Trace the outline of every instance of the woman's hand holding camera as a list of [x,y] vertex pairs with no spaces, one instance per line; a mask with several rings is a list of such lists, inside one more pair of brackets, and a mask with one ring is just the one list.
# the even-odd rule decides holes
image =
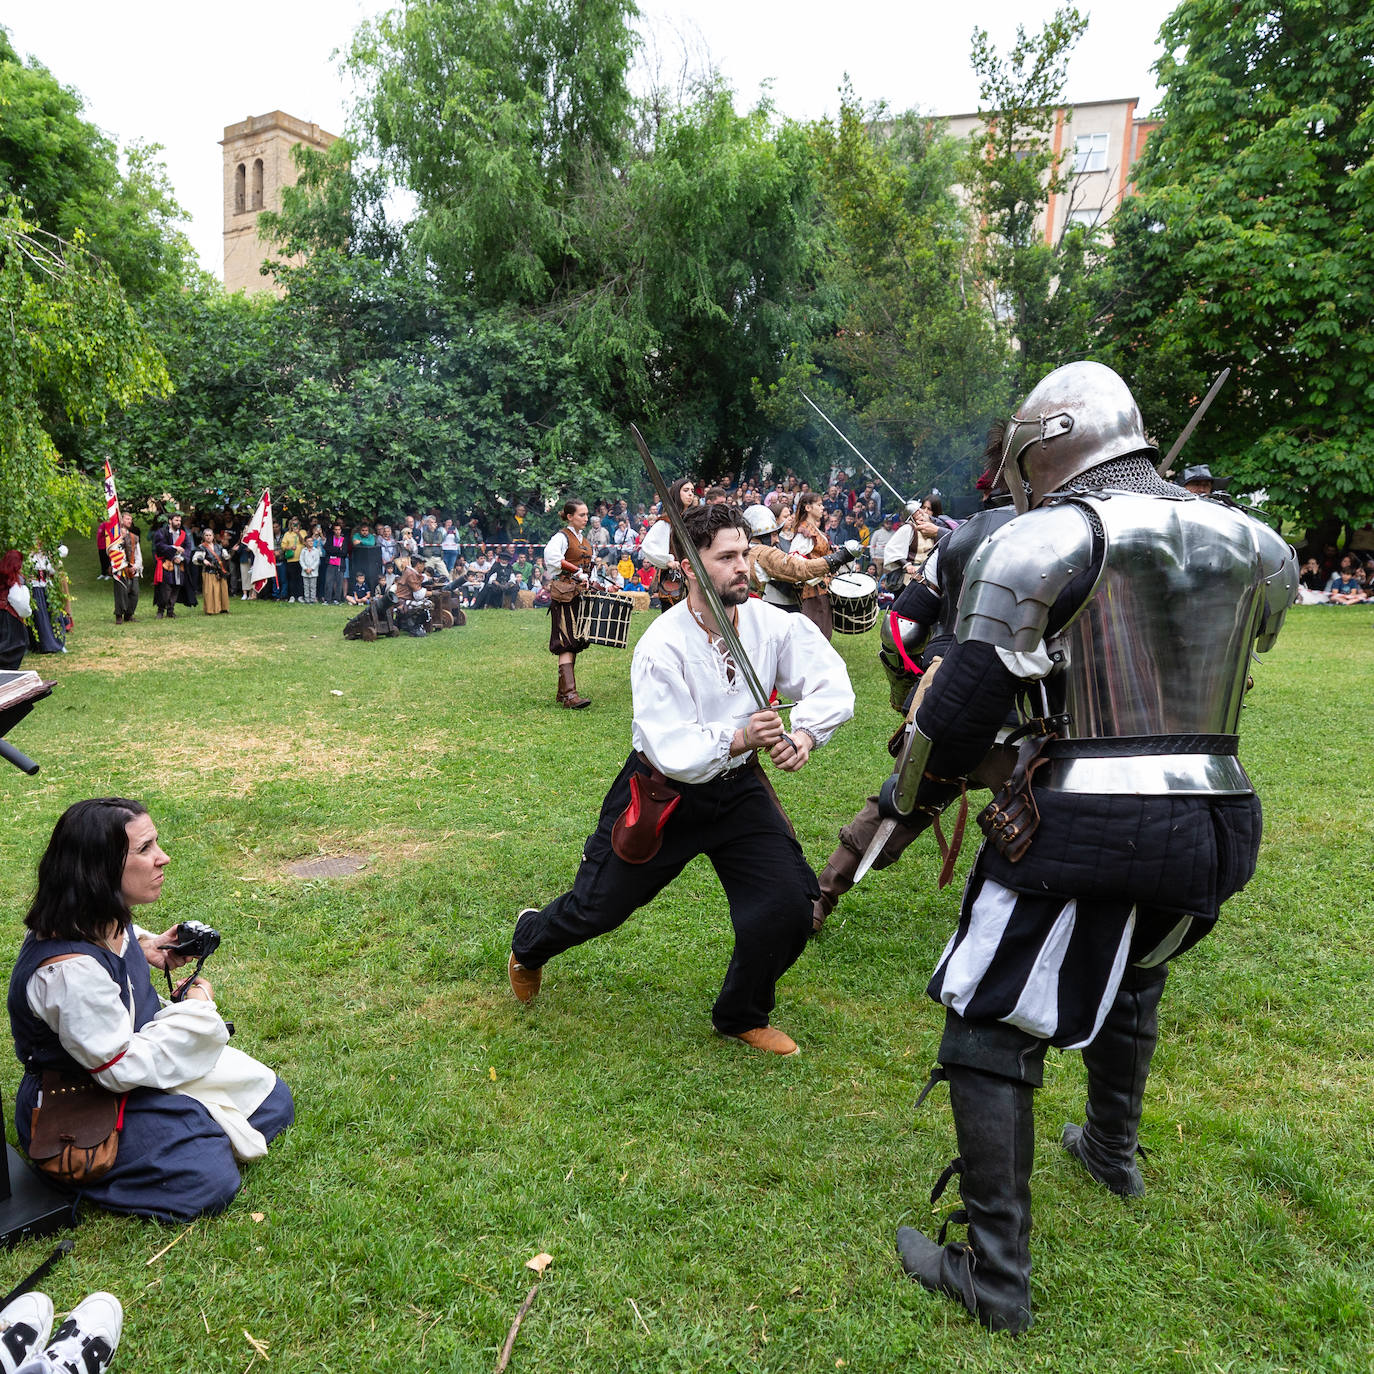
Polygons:
[[174,952],[170,947],[178,944],[179,934],[179,926],[174,926],[167,931],[159,935],[146,934],[139,937],[139,942],[149,966],[166,971],[172,970],[194,960],[194,955]]

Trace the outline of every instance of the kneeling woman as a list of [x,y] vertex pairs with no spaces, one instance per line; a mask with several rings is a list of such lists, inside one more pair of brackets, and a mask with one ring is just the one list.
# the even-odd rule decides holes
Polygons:
[[151,936],[133,926],[130,908],[158,900],[168,859],[144,805],[125,798],[78,801],[60,817],[39,866],[37,893],[25,920],[28,930],[11,977],[8,1004],[15,1049],[26,1071],[16,1095],[16,1125],[21,1145],[28,1150],[45,1071],[56,1071],[77,1084],[91,1081],[123,1100],[117,1151],[110,1171],[78,1188],[82,1197],[98,1206],[164,1221],[182,1221],[226,1207],[240,1185],[237,1162],[259,1157],[294,1117],[292,1093],[273,1071],[232,1047],[208,981],[196,977],[182,1000],[164,1003],[153,988],[149,967],[172,968],[186,960],[168,952],[177,931]]

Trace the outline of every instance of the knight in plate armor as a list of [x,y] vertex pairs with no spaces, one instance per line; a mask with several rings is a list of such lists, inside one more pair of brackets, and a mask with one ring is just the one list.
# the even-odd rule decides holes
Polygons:
[[1237,729],[1251,651],[1271,648],[1298,585],[1294,553],[1271,528],[1224,499],[1196,496],[1160,479],[1137,405],[1121,378],[1100,363],[1078,362],[1053,371],[1031,392],[1007,426],[1002,472],[1020,514],[989,536],[967,566],[954,642],[910,723],[902,759],[880,793],[883,814],[901,819],[939,812],[959,791],[1018,701],[1027,721],[1012,777],[978,819],[987,836],[967,882],[959,921],[927,989],[947,1012],[934,1080],[949,1082],[960,1157],[944,1177],[959,1171],[968,1242],[946,1244],[905,1226],[896,1235],[903,1268],[926,1287],[960,1301],[988,1328],[1021,1332],[1031,1325],[1029,1233],[1034,1098],[1047,1046],[1081,1050],[1087,1072],[1087,1121],[1064,1127],[1062,1145],[1096,1180],[1118,1195],[1141,1194],[1137,1134],[1168,961],[1198,941],[1255,871],[1261,809],[1237,753]]

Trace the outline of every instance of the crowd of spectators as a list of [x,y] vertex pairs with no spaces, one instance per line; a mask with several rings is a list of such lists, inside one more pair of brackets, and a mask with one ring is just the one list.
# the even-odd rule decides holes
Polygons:
[[[553,572],[544,566],[544,543],[558,528],[557,514],[533,513],[525,503],[511,502],[498,518],[446,517],[438,510],[395,517],[388,522],[346,521],[280,511],[276,548],[277,576],[256,589],[250,579],[254,551],[241,540],[242,517],[228,511],[207,515],[192,513],[186,522],[192,549],[200,545],[206,527],[229,558],[231,598],[293,604],[357,605],[410,565],[447,578],[464,608],[546,606]],[[907,508],[871,480],[860,481],[837,468],[823,492],[791,473],[770,484],[726,474],[717,485],[694,484],[700,501],[769,506],[777,518],[785,542],[805,497],[822,502],[822,530],[833,547],[854,538],[865,548],[864,558],[854,568],[880,583],[883,602],[915,575],[939,540],[958,523],[943,513],[938,492]],[[596,580],[609,588],[656,593],[656,569],[641,557],[643,539],[660,514],[659,504],[604,496],[591,502],[586,536],[597,552]],[[1362,604],[1374,597],[1374,550],[1340,550],[1330,545],[1302,564],[1300,601],[1338,605]],[[193,565],[177,600],[194,607],[200,594],[200,567]],[[108,559],[101,549],[102,576],[108,576]],[[150,518],[154,530],[163,517]]]
[[[465,608],[514,607],[521,591],[532,594],[519,604],[546,605],[552,573],[544,566],[544,544],[558,527],[556,515],[531,514],[526,504],[514,501],[496,521],[445,517],[439,510],[404,515],[387,522],[338,520],[278,511],[275,579],[255,588],[251,578],[254,550],[242,540],[242,514],[190,512],[185,521],[192,550],[201,546],[206,528],[228,557],[230,598],[305,605],[356,605],[407,566],[444,572]],[[640,556],[644,536],[660,515],[659,504],[606,497],[593,501],[586,534],[598,554],[596,580],[606,587],[654,593],[656,570]],[[875,542],[872,575],[880,576],[882,544],[904,517],[898,510],[884,520],[882,495],[872,482],[852,484],[838,471],[823,496],[826,535],[835,545],[852,538],[867,546]],[[740,505],[770,504],[785,527],[799,496],[813,491],[807,482],[790,474],[766,486],[728,474],[717,485],[695,484],[699,499]],[[202,565],[193,564],[177,597],[179,604],[195,607],[201,594]],[[100,548],[101,578],[109,577],[108,556]],[[149,521],[154,533],[162,517]]]

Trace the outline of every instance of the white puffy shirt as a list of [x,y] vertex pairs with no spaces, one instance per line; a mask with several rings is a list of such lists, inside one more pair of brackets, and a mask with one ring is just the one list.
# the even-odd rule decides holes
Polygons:
[[230,1035],[214,1004],[197,998],[167,1004],[139,1031],[134,1033],[130,1010],[105,968],[92,957],[80,955],[36,969],[26,988],[26,1004],[57,1034],[63,1049],[109,1091],[125,1092],[141,1086],[170,1090],[199,1079],[214,1069]]
[[[659,617],[642,636],[634,652],[631,675],[634,715],[632,729],[633,744],[666,776],[685,783],[703,783],[746,762],[745,754],[732,759],[729,750],[735,733],[759,708],[738,669],[731,683],[719,641],[712,640],[695,619],[685,599]],[[844,662],[810,620],[751,598],[738,608],[738,636],[762,684],[798,704],[790,712],[790,729],[805,729],[820,747],[853,713],[855,699]]]

